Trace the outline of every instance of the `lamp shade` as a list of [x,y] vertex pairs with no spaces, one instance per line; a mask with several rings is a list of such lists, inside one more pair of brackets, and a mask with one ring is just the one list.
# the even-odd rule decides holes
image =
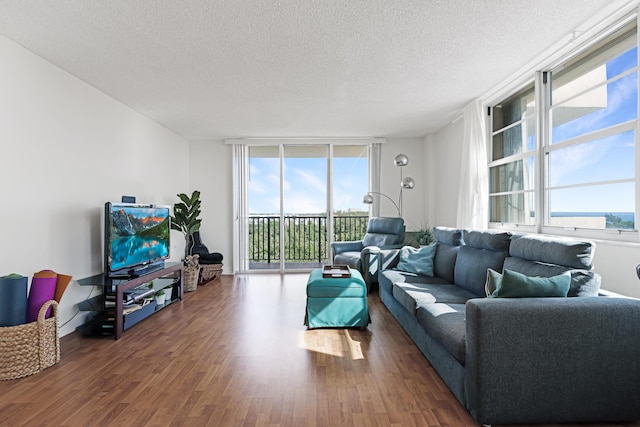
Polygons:
[[400,153],[402,154],[399,154],[395,157],[394,162],[395,166],[402,167],[408,165],[409,161],[408,157],[404,154]]
[[363,198],[362,202],[365,204],[373,204],[373,202],[374,200],[372,195],[370,194],[366,194]]
[[402,188],[405,189],[413,189],[415,186],[415,182],[413,178],[406,176],[402,181]]

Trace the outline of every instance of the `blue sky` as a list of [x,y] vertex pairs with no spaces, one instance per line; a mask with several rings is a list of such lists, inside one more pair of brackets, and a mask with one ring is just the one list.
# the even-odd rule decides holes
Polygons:
[[[327,209],[327,193],[326,189],[327,175],[327,163],[325,158],[285,158],[284,173],[284,213],[300,214],[311,213],[325,213]],[[368,190],[368,168],[366,158],[349,158],[339,157],[334,159],[334,210],[343,210],[354,209],[367,210],[368,206],[362,203],[362,197]],[[250,158],[249,205],[249,213],[278,213],[280,205],[279,198],[279,158]]]
[[[619,134],[555,151],[550,154],[549,182],[551,186],[569,185],[609,180],[635,178],[635,143],[633,130]],[[572,121],[553,128],[553,143],[637,118],[638,114],[637,99],[637,71],[607,85],[607,106],[580,117]],[[635,208],[635,192],[633,183],[617,183],[612,184],[552,191],[550,197],[550,211],[555,212],[633,212]],[[634,48],[607,63],[607,78],[611,78],[637,65],[637,49]]]

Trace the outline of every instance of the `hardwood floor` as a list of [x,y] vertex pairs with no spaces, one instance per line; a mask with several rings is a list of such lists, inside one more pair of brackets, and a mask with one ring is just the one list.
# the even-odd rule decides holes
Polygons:
[[325,426],[471,426],[476,425],[374,293],[370,297],[371,325],[365,329],[327,329],[307,331],[303,324],[305,301],[306,274],[233,276],[226,276],[199,287],[196,292],[186,294],[184,302],[174,304],[126,331],[120,340],[82,337],[75,333],[62,338],[62,355],[60,363],[38,374],[18,380],[0,381],[0,426]]

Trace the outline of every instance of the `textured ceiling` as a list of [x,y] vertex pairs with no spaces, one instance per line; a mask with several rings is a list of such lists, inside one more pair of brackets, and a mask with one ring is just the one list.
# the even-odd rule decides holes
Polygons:
[[249,137],[418,137],[434,132],[450,122],[470,100],[487,92],[593,16],[622,2],[607,0],[299,0],[55,0],[0,0],[0,33],[112,97],[191,140]]

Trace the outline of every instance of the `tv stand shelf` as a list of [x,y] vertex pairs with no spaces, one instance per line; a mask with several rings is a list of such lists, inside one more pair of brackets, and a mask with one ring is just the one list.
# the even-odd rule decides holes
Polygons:
[[[104,293],[78,304],[78,308],[82,311],[95,311],[99,313],[95,316],[101,318],[104,325],[110,326],[102,330],[109,333],[112,328],[115,340],[122,336],[123,331],[172,303],[183,299],[184,292],[183,281],[183,265],[180,261],[173,263],[165,263],[164,267],[125,278],[110,278],[101,274],[77,280],[80,286],[101,286]],[[168,287],[172,288],[171,296],[167,297],[165,304],[157,305],[153,300],[139,307],[129,306],[136,308],[135,312],[128,310],[125,301],[130,293],[130,301],[142,303],[144,299],[154,296],[155,292]],[[152,280],[152,287],[147,287]]]

